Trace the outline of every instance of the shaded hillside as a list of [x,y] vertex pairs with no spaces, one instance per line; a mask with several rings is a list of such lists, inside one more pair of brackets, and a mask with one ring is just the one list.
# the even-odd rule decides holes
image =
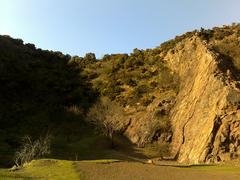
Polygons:
[[[13,39],[7,36],[0,36],[0,122],[1,126],[0,133],[0,154],[1,164],[6,158],[8,162],[13,158],[6,157],[11,154],[19,147],[22,137],[27,135],[35,137],[39,137],[47,132],[54,133],[61,126],[65,127],[64,131],[60,132],[63,134],[67,129],[66,124],[70,124],[75,123],[81,129],[83,122],[82,114],[75,115],[70,111],[72,107],[81,107],[83,112],[88,108],[95,99],[95,95],[92,91],[88,84],[84,81],[80,75],[81,70],[80,67],[70,61],[71,57],[58,52],[44,51],[40,49],[36,49],[34,45],[30,44],[23,44],[23,40]],[[74,130],[68,129],[69,133]]]
[[62,111],[66,108],[74,105],[83,107],[83,109],[88,107],[93,99],[90,88],[80,75],[81,68],[72,62],[70,55],[64,55],[59,52],[44,51],[40,49],[36,49],[34,45],[30,44],[24,45],[22,40],[16,40],[5,36],[0,36],[0,65],[1,69],[0,80],[1,85],[0,89],[1,103],[1,115],[0,120],[3,126],[14,126],[18,123],[34,121],[34,120],[38,121],[38,117],[43,120],[43,117],[49,117],[58,111]]

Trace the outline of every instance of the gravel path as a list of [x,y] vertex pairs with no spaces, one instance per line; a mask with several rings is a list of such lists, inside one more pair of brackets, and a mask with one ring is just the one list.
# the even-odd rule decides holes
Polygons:
[[185,168],[180,168],[168,166],[158,166],[150,164],[146,164],[137,162],[125,162],[105,163],[81,162],[77,162],[75,165],[77,171],[83,172],[84,179],[89,180],[199,180],[235,180],[240,179],[240,173],[235,173],[216,171],[197,170]]

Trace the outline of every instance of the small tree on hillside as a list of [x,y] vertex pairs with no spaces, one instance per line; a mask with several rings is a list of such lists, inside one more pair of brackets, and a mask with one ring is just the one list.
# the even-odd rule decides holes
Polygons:
[[112,147],[114,146],[113,139],[114,133],[116,132],[120,132],[125,127],[126,123],[124,116],[124,112],[122,108],[116,103],[112,101],[108,98],[107,97],[103,97],[92,107],[90,109],[87,118],[87,120],[95,126],[97,131],[106,136],[110,138]]

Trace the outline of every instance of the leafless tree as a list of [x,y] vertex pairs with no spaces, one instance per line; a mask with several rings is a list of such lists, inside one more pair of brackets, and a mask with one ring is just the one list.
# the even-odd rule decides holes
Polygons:
[[22,145],[20,149],[15,153],[14,161],[16,166],[18,167],[22,167],[25,164],[30,162],[34,159],[36,159],[48,154],[50,154],[50,147],[51,137],[48,133],[47,135],[36,140],[32,140],[32,138],[28,136],[27,136],[22,139]]
[[86,120],[93,124],[100,133],[110,138],[112,147],[114,146],[113,139],[114,134],[115,132],[119,132],[125,128],[126,124],[126,120],[125,120],[123,108],[115,102],[111,101],[108,97],[103,97],[92,107],[90,109]]

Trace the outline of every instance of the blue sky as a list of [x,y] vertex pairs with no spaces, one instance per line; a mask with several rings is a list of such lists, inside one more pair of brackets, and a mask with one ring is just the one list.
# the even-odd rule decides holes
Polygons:
[[233,22],[240,22],[240,0],[0,0],[0,34],[7,34],[15,38],[20,38],[27,42],[33,43],[38,47],[43,49],[56,50],[73,55],[78,55],[82,56],[88,52],[94,52],[99,58],[105,54],[118,53],[129,53],[135,48],[142,49],[156,47],[161,43],[187,31],[191,31],[200,27],[209,28],[226,24],[230,24]]

